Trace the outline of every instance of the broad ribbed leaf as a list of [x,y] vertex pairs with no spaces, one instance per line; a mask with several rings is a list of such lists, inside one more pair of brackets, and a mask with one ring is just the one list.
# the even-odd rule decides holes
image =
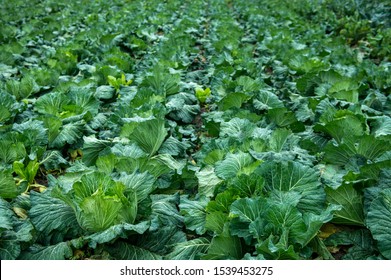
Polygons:
[[289,192],[293,191],[298,193],[301,197],[297,207],[302,211],[307,211],[316,213],[320,212],[325,204],[325,193],[319,181],[319,175],[317,171],[312,168],[299,163],[288,161],[290,162],[282,162],[276,163],[270,162],[261,164],[259,167],[259,171],[265,180],[265,191],[269,191],[276,190],[285,192]]
[[202,195],[206,196],[207,197],[213,197],[216,186],[222,182],[222,180],[217,177],[214,169],[212,166],[208,166],[195,173],[198,180],[198,192]]
[[61,200],[53,197],[45,193],[41,194],[35,192],[31,192],[31,208],[29,212],[29,216],[32,223],[41,236],[41,239],[50,240],[52,234],[59,234],[65,237],[68,233],[72,234],[77,233],[80,229],[77,222],[75,214],[72,208]]
[[114,224],[117,217],[122,206],[121,202],[110,199],[106,199],[100,196],[90,197],[84,199],[80,206],[84,216],[78,216],[81,227],[87,230],[92,231],[99,231],[104,230]]
[[205,231],[205,225],[206,213],[205,209],[208,201],[205,199],[194,200],[190,200],[186,197],[182,195],[179,206],[180,212],[184,217],[184,222],[187,229],[194,231],[201,236]]
[[208,249],[207,255],[202,258],[207,259],[232,259],[234,260],[242,258],[242,248],[240,240],[237,236],[215,236],[212,240]]
[[167,132],[164,126],[164,121],[155,119],[151,120],[148,120],[137,124],[137,125],[133,132],[129,137],[130,139],[136,142],[138,146],[142,148],[144,151],[150,155],[154,155],[158,150],[164,141],[167,134]]
[[83,152],[83,162],[88,166],[95,164],[96,161],[99,156],[105,149],[109,149],[109,148],[112,144],[110,141],[97,139],[94,137],[83,137],[84,143],[82,150]]
[[133,224],[123,223],[114,225],[104,230],[90,235],[84,238],[89,242],[89,247],[95,248],[99,244],[103,244],[111,242],[116,239],[121,238],[126,238],[128,234],[132,234],[136,233],[138,234],[142,234],[146,232],[149,226],[149,222],[144,221],[137,224]]
[[248,120],[246,119],[235,118],[227,122],[223,122],[221,125],[220,133],[220,137],[232,137],[238,139],[239,141],[243,141],[251,136],[252,133],[255,128],[255,125]]
[[249,223],[255,221],[265,210],[265,208],[266,204],[264,199],[260,198],[243,198],[233,202],[230,208],[231,215],[232,214],[237,215],[240,220],[244,222],[248,222]]
[[200,254],[202,254],[206,253],[210,246],[210,242],[208,239],[204,238],[200,238],[194,239],[189,241],[183,242],[176,245],[173,250],[170,254],[166,256],[166,259],[173,260],[193,260],[198,259]]
[[161,260],[162,258],[163,257],[146,249],[132,245],[128,243],[121,241],[116,242],[116,243],[106,246],[105,247],[111,256],[118,260]]
[[69,243],[67,242],[62,242],[57,244],[45,247],[44,246],[36,245],[31,246],[29,249],[21,254],[20,259],[29,260],[63,260],[67,259],[71,257],[73,253]]
[[242,174],[249,174],[257,166],[253,166],[254,160],[248,153],[240,152],[235,154],[228,154],[223,161],[218,162],[216,165],[216,175],[223,179],[229,179],[233,178]]
[[344,184],[336,189],[328,188],[326,189],[327,199],[328,202],[334,204],[342,206],[342,209],[334,213],[334,217],[333,222],[338,223],[344,224],[359,225],[364,225],[363,203],[363,199],[362,195],[357,192],[352,185]]
[[377,240],[379,250],[386,259],[391,259],[391,187],[381,192],[379,196],[373,201],[368,210],[366,224],[369,228],[375,240]]
[[253,103],[255,108],[259,110],[265,110],[277,108],[283,108],[284,106],[282,101],[273,93],[267,90],[261,90],[259,94],[254,98]]
[[137,197],[137,201],[140,202],[147,198],[153,191],[156,187],[154,184],[156,180],[152,175],[147,172],[141,173],[139,173],[135,172],[131,174],[121,173],[121,176],[119,180],[121,182],[128,188],[133,189],[136,193]]

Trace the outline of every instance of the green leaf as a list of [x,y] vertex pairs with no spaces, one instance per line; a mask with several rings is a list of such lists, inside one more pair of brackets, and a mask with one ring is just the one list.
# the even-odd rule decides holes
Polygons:
[[341,111],[336,114],[337,117],[333,120],[329,122],[325,125],[323,130],[335,139],[338,143],[342,143],[343,138],[348,137],[356,137],[360,136],[364,134],[364,127],[361,120],[356,116],[352,114],[343,112],[345,111]]
[[233,178],[242,174],[248,174],[252,172],[260,162],[255,162],[254,166],[254,159],[247,153],[241,152],[237,152],[239,153],[233,154],[229,153],[224,160],[217,163],[216,166],[216,175],[223,179],[229,179]]
[[174,260],[194,260],[199,259],[199,256],[206,253],[210,246],[210,242],[208,239],[201,237],[202,238],[197,238],[192,240],[180,243],[177,244],[174,248],[172,252],[165,257],[165,259]]
[[261,194],[265,183],[263,178],[258,175],[254,173],[252,173],[248,175],[242,174],[239,176],[232,179],[229,183],[229,187],[238,191],[240,196],[243,197],[250,197],[257,196]]
[[19,160],[23,159],[26,155],[26,151],[24,146],[22,142],[12,143],[11,141],[7,141],[3,140],[4,141],[0,141],[0,159],[2,162],[7,164],[12,163],[17,160]]
[[391,188],[387,188],[381,192],[377,198],[372,202],[369,208],[366,220],[366,224],[369,228],[374,238],[378,243],[378,247],[383,256],[388,259],[391,259],[391,230],[390,232],[391,224]]
[[200,106],[196,102],[196,100],[194,96],[188,93],[178,93],[167,98],[166,108],[168,109],[169,115],[172,118],[177,121],[180,121],[185,123],[189,123],[193,122],[194,118],[200,113]]
[[210,230],[214,232],[214,234],[222,234],[224,230],[225,225],[228,220],[228,214],[220,211],[216,211],[214,212],[208,213],[206,214],[205,223],[205,228],[206,230]]
[[207,197],[211,197],[215,195],[214,194],[216,187],[223,181],[217,177],[214,169],[212,166],[208,166],[196,172],[196,176],[198,180],[198,190],[199,194]]
[[239,237],[233,236],[215,236],[212,240],[208,249],[207,255],[202,258],[207,259],[231,259],[236,260],[242,258],[242,248]]
[[136,192],[137,200],[139,203],[146,199],[153,191],[156,187],[155,183],[156,179],[151,175],[147,172],[142,173],[138,173],[134,172],[135,173],[129,174],[121,173],[121,178],[120,176],[119,181],[123,183],[126,187],[135,191]]
[[97,139],[94,137],[83,137],[84,142],[82,150],[83,152],[83,162],[88,166],[95,165],[96,161],[101,154],[102,153],[110,148],[112,144],[110,141]]
[[152,209],[152,215],[151,219],[153,224],[151,226],[152,229],[158,228],[164,225],[169,225],[173,227],[181,227],[183,224],[184,218],[179,212],[177,208],[179,201],[179,195],[171,195],[158,194],[154,195],[151,195],[152,203],[151,207]]
[[262,213],[264,213],[266,205],[265,200],[259,197],[257,198],[245,198],[239,199],[232,203],[231,207],[230,208],[230,213],[237,216],[242,222],[245,222],[250,223],[254,221],[258,218],[259,218]]
[[96,248],[98,244],[102,244],[109,243],[119,238],[125,238],[129,235],[134,234],[144,234],[147,230],[149,226],[149,222],[144,221],[137,224],[133,224],[123,223],[114,225],[102,231],[97,232],[85,237],[85,240],[87,240],[91,248]]
[[221,125],[220,133],[220,137],[226,137],[224,136],[232,137],[237,139],[241,142],[250,137],[255,128],[255,125],[248,120],[246,119],[234,118],[227,122],[223,122]]
[[16,197],[19,193],[18,189],[16,185],[11,171],[4,170],[0,170],[0,197],[6,199],[11,199]]
[[151,156],[155,154],[159,149],[163,142],[167,134],[167,132],[164,126],[164,121],[155,119],[138,123],[133,132],[129,137],[129,139],[135,141],[139,147],[143,149],[143,151],[147,153]]
[[38,98],[35,104],[35,108],[39,113],[47,115],[60,116],[63,110],[63,107],[69,103],[71,101],[64,94],[57,92],[50,92],[46,94],[45,94]]
[[206,199],[194,200],[189,200],[186,196],[182,196],[180,202],[179,206],[180,212],[184,217],[184,222],[187,229],[194,231],[198,234],[201,235],[205,233],[205,225],[206,213],[205,209],[208,201]]
[[258,110],[266,110],[278,108],[282,108],[284,107],[283,103],[275,94],[268,90],[261,90],[258,94],[253,100],[254,107]]
[[195,94],[197,98],[201,103],[205,103],[207,99],[211,94],[211,92],[210,88],[206,88],[205,90],[201,88],[197,87],[195,90]]
[[371,259],[378,254],[374,241],[369,230],[365,229],[357,229],[359,230],[348,231],[344,231],[338,232],[333,234],[329,237],[324,242],[326,246],[351,246],[343,257],[343,259],[358,260],[362,260]]
[[118,200],[107,198],[101,195],[96,196],[90,197],[85,198],[80,204],[81,214],[78,215],[78,220],[81,227],[89,231],[96,232],[104,230],[110,227],[116,222],[117,216],[119,216],[122,207],[122,203]]
[[279,239],[281,240],[275,240],[277,239],[272,236],[270,236],[270,237],[263,241],[257,244],[256,249],[257,247],[257,252],[261,254],[266,258],[264,259],[277,260],[297,260],[301,259],[299,255],[295,252],[293,245],[289,245],[284,238]]
[[342,209],[334,213],[334,217],[333,222],[337,223],[363,226],[364,224],[363,201],[363,197],[357,192],[351,184],[343,184],[336,189],[326,188],[327,200],[330,203],[342,206]]
[[70,258],[73,254],[72,250],[69,243],[67,242],[62,242],[57,244],[49,246],[43,247],[45,246],[35,245],[31,246],[28,250],[23,252],[19,258],[21,259],[28,260],[64,260]]
[[0,199],[0,235],[3,231],[7,230],[11,230],[13,227],[12,216],[13,218],[13,213],[10,209],[10,206],[8,202],[1,198]]
[[81,139],[81,134],[82,136],[85,124],[83,120],[75,122],[72,122],[59,126],[59,122],[52,119],[52,121],[46,125],[50,125],[48,129],[49,133],[50,141],[49,146],[53,148],[60,148],[67,144],[74,144],[77,140]]
[[80,230],[73,209],[61,200],[50,196],[47,192],[41,194],[35,192],[31,192],[31,208],[29,212],[29,216],[32,223],[42,239],[49,241],[53,238],[54,235],[64,237],[68,235],[76,235]]
[[161,260],[162,258],[163,257],[146,249],[139,247],[133,245],[122,241],[118,241],[113,244],[106,246],[105,247],[111,256],[118,260]]
[[321,186],[318,172],[312,168],[296,162],[280,162],[276,163],[270,162],[264,163],[260,165],[257,171],[265,180],[265,184],[264,191],[278,190],[284,192],[297,192],[301,197],[298,207],[301,211],[319,213],[324,206],[326,196],[324,190]]

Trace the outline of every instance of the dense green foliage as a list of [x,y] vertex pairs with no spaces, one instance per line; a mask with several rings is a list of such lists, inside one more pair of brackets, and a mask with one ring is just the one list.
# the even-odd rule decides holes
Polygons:
[[386,0],[257,0],[251,1],[221,0],[53,1],[1,1],[0,26],[0,259],[315,259],[391,259],[391,8]]

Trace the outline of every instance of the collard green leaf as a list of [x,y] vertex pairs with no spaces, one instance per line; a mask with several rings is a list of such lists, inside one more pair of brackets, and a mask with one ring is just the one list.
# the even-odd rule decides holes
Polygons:
[[138,247],[128,243],[122,241],[118,241],[113,244],[109,245],[105,247],[111,256],[118,260],[161,260],[162,256],[159,255],[141,247]]
[[220,236],[216,236],[212,239],[206,255],[202,259],[240,259],[242,256],[242,248],[239,237],[233,236],[226,236],[222,235]]
[[104,196],[101,195],[97,196],[86,197],[80,204],[81,213],[77,216],[81,227],[89,231],[98,232],[106,229],[113,225],[120,213],[122,207],[122,203],[118,200],[110,199],[106,199]]
[[381,192],[377,198],[372,202],[369,208],[366,220],[366,224],[369,228],[375,240],[377,241],[379,250],[384,257],[388,259],[391,259],[391,201],[391,189],[387,188]]
[[265,110],[277,108],[282,108],[284,107],[283,103],[275,94],[268,90],[261,90],[256,96],[253,100],[254,107],[259,110]]
[[174,248],[172,252],[165,257],[166,259],[173,260],[194,260],[199,259],[200,255],[206,253],[210,246],[210,241],[205,238],[201,237],[199,238],[177,244]]
[[1,198],[0,199],[0,235],[3,231],[7,230],[11,230],[13,227],[12,217],[13,215],[12,211],[10,210],[10,206],[8,202]]
[[379,254],[376,249],[374,240],[372,239],[370,231],[366,229],[357,229],[359,230],[337,232],[333,234],[325,240],[325,245],[330,246],[351,246],[348,250],[347,254],[343,256],[343,259],[359,260],[363,260],[370,259]]
[[0,197],[5,199],[14,198],[19,194],[19,192],[12,175],[12,171],[3,170],[1,171],[0,172]]
[[31,198],[31,208],[29,212],[29,216],[32,223],[38,232],[42,240],[50,241],[54,234],[62,236],[73,235],[78,233],[80,229],[77,222],[75,214],[72,208],[59,199],[52,197],[47,193],[40,194],[40,193],[33,192],[30,194]]
[[223,161],[218,162],[216,165],[216,175],[223,179],[229,179],[233,178],[242,174],[248,174],[252,172],[260,162],[255,162],[253,158],[247,153],[239,152],[235,154],[228,154]]
[[164,141],[167,134],[167,132],[164,125],[164,121],[155,119],[139,123],[136,127],[131,135],[129,136],[130,140],[135,141],[139,147],[143,149],[143,151],[147,153],[152,156],[156,153]]
[[98,244],[103,244],[112,242],[114,240],[121,238],[126,238],[128,235],[136,233],[138,234],[142,234],[148,229],[149,225],[150,224],[146,221],[136,224],[129,224],[125,223],[119,224],[114,225],[102,231],[94,233],[84,238],[88,241],[90,247],[96,248]]
[[156,187],[155,183],[156,179],[150,174],[147,172],[139,173],[135,172],[131,174],[129,174],[121,173],[121,177],[120,177],[119,181],[123,183],[126,187],[135,191],[137,197],[137,201],[140,202],[147,198],[153,191]]
[[242,174],[239,176],[232,179],[229,183],[229,187],[238,191],[240,196],[243,197],[248,197],[257,196],[261,194],[265,183],[263,178],[255,173],[252,173],[248,175]]
[[228,214],[221,211],[213,211],[215,212],[208,213],[206,214],[205,223],[205,229],[208,230],[213,231],[215,235],[216,234],[222,234],[224,230],[225,225],[228,220]]
[[205,199],[194,200],[190,200],[186,197],[182,195],[179,206],[180,212],[184,217],[184,222],[187,229],[194,231],[201,236],[205,231],[206,212],[205,209],[208,201]]
[[72,250],[69,243],[67,242],[62,242],[57,244],[44,247],[45,246],[35,245],[31,246],[27,251],[25,251],[21,254],[20,259],[29,260],[64,260],[70,258],[73,254]]
[[255,128],[255,125],[248,120],[246,119],[235,118],[227,122],[223,122],[221,125],[220,132],[220,137],[232,137],[238,139],[239,141],[243,141],[251,136],[252,133]]
[[363,201],[363,197],[359,193],[352,185],[348,184],[343,184],[336,189],[326,188],[327,200],[328,202],[333,204],[342,206],[342,209],[334,213],[334,217],[333,222],[338,223],[356,225],[364,225]]
[[217,177],[214,169],[212,166],[208,166],[195,173],[198,180],[198,190],[200,194],[205,196],[208,197],[213,197],[216,186],[222,182],[222,180]]
[[312,168],[299,163],[288,161],[290,162],[272,163],[274,162],[263,163],[258,167],[259,174],[265,178],[265,185],[264,190],[269,191],[276,190],[286,192],[297,192],[301,197],[297,207],[302,211],[307,211],[317,213],[319,213],[325,204],[325,193],[319,182],[319,174]]
[[109,141],[105,140],[101,140],[94,137],[83,137],[84,143],[82,151],[83,151],[83,162],[88,166],[95,164],[96,161],[102,152],[109,149],[111,147],[112,143]]

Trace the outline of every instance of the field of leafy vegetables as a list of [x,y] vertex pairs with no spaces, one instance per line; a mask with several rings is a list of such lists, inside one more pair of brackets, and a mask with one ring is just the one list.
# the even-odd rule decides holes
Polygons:
[[387,0],[253,0],[170,0],[100,1],[15,0],[1,1],[0,28],[0,259],[186,259],[391,259],[391,8]]

